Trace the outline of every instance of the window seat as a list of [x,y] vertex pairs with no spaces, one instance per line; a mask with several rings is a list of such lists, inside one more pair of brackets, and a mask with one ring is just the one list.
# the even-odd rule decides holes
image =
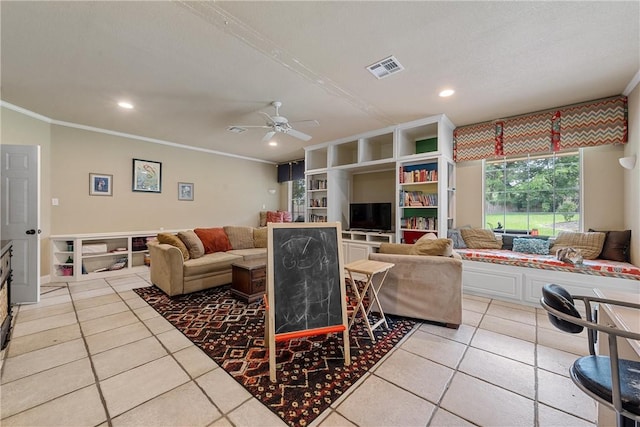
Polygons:
[[516,252],[509,250],[499,249],[455,249],[464,260],[477,261],[516,266],[566,272],[586,274],[609,277],[615,277],[633,280],[640,280],[640,268],[630,263],[598,259],[592,260],[584,260],[583,265],[576,265],[565,263],[559,260],[553,255],[540,255]]
[[566,288],[573,294],[594,295],[593,288],[640,293],[640,267],[628,263],[605,260],[585,260],[583,266],[576,266],[558,261],[553,255],[538,255],[521,253],[503,249],[454,249],[463,258],[463,290],[467,293],[532,305],[539,306],[542,286],[547,283],[556,283]]

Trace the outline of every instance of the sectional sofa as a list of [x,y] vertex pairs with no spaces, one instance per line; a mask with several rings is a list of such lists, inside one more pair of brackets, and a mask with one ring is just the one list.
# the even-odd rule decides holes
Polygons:
[[162,233],[154,240],[149,241],[147,245],[151,257],[150,276],[152,283],[164,291],[167,295],[172,296],[194,292],[231,283],[232,279],[232,263],[244,260],[264,258],[266,263],[267,249],[267,228],[260,228],[237,226],[226,226],[213,228],[199,228],[183,231],[176,234]]

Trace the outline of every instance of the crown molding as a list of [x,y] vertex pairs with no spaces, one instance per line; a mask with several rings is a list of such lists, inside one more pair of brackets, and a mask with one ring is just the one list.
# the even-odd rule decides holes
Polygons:
[[627,96],[637,87],[640,82],[640,69],[634,76],[628,84],[622,93],[623,95]]
[[50,124],[88,131],[147,142],[183,149],[223,156],[269,164],[276,164],[275,162],[227,153],[219,151],[177,143],[169,141],[152,138],[105,129],[69,122],[53,119],[7,102],[0,99],[0,107],[6,108],[44,122]]

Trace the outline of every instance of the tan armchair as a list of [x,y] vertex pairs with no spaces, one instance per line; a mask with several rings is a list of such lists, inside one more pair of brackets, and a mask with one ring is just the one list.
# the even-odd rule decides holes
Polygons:
[[[368,259],[396,264],[389,272],[383,285],[378,295],[382,308],[386,314],[392,314],[441,323],[450,328],[458,328],[462,321],[462,262],[459,256],[450,257],[440,256],[410,255],[394,253],[371,253]],[[394,251],[390,246],[398,247],[403,245],[390,245],[384,248],[388,251]]]

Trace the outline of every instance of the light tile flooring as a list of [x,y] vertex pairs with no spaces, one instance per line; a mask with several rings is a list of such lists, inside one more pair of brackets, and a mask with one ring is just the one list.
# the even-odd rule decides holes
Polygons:
[[[128,275],[115,278],[74,283],[54,283],[43,286],[41,303],[18,307],[11,340],[4,352],[1,382],[1,425],[130,426],[276,426],[285,424],[260,403],[140,298],[130,289],[149,285],[147,275]],[[574,336],[557,331],[548,322],[544,310],[466,295],[464,299],[463,324],[458,331],[424,323],[313,423],[322,426],[593,426],[596,418],[596,405],[576,388],[567,376],[569,364],[588,347],[585,336]]]

